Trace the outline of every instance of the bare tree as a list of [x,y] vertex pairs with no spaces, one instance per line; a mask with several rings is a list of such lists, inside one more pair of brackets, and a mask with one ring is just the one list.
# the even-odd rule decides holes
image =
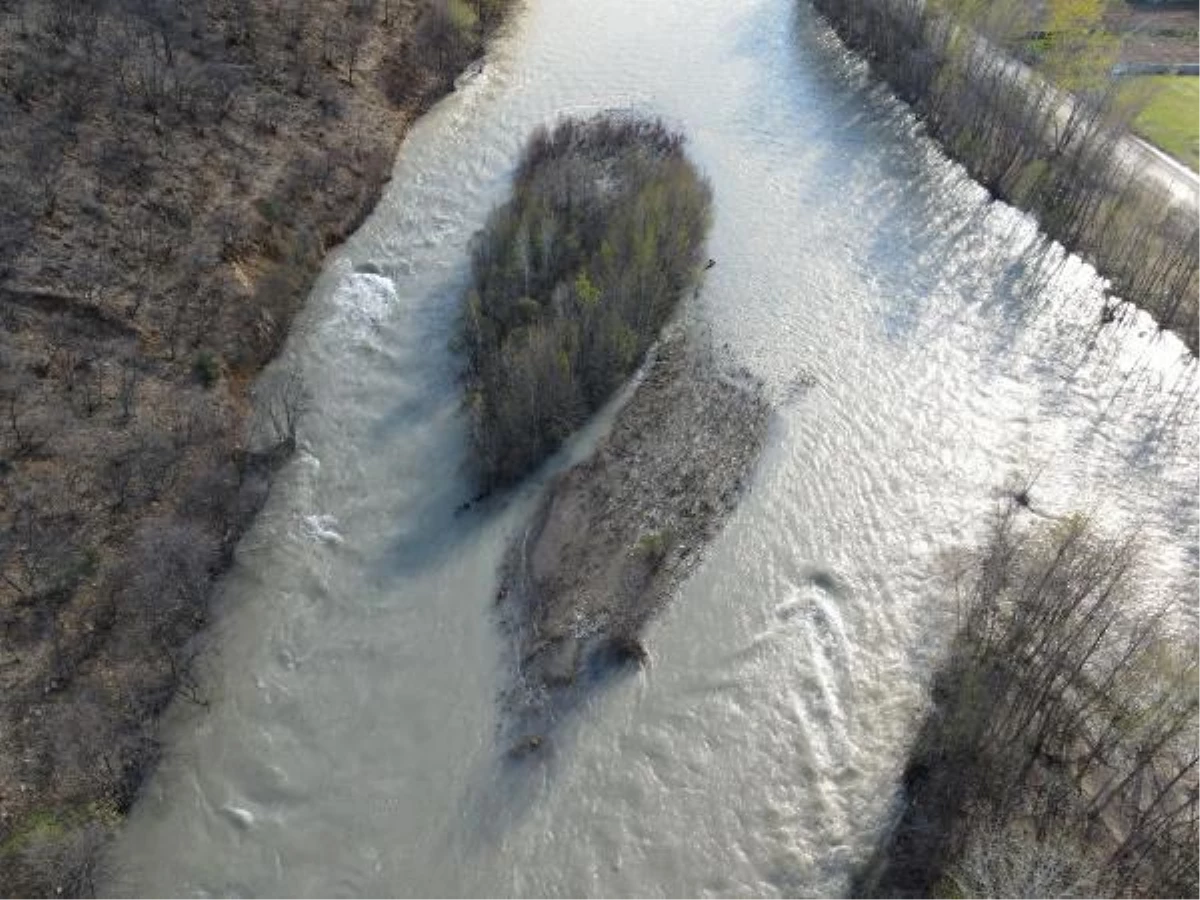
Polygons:
[[1136,540],[1129,535],[1108,537],[1079,515],[1031,526],[1022,521],[1026,508],[1010,500],[996,518],[991,537],[959,579],[959,628],[934,682],[935,709],[922,726],[909,757],[905,781],[910,803],[858,890],[872,894],[927,893],[944,878],[952,878],[962,891],[1011,896],[1072,895],[1191,896],[1197,885],[1197,690],[1195,658],[1170,646],[1155,615],[1132,615],[1138,582]]
[[176,667],[179,661],[175,653],[180,644],[196,630],[196,623],[204,619],[211,574],[217,558],[217,542],[209,532],[194,522],[172,518],[148,520],[138,529],[127,561],[128,581],[124,596],[124,615],[133,621],[134,632],[142,634]]
[[40,408],[41,388],[24,372],[10,377],[7,384],[0,388],[0,407],[14,456],[27,456],[38,452],[46,442],[48,434]]
[[257,388],[260,428],[261,437],[268,447],[286,446],[294,447],[299,423],[311,404],[311,397],[298,370],[293,367],[283,371],[276,371],[264,376]]
[[1046,897],[1094,897],[1100,894],[1091,870],[1094,864],[1084,849],[1073,843],[1070,836],[1040,842],[1015,827],[1000,829],[981,825],[971,833],[966,847],[949,872],[949,878],[958,891],[958,896],[1031,898]]
[[120,370],[117,392],[117,400],[123,422],[127,422],[131,419],[136,408],[138,386],[141,380],[141,374],[135,360],[122,360]]

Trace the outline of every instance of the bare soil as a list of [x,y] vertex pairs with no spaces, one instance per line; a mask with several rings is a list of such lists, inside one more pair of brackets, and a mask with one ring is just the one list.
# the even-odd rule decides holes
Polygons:
[[497,604],[515,656],[515,682],[504,694],[511,752],[519,755],[543,748],[547,731],[590,690],[618,669],[649,661],[639,636],[647,623],[667,604],[681,580],[698,564],[705,548],[733,512],[757,462],[767,431],[770,410],[758,383],[747,371],[729,368],[710,347],[693,345],[681,334],[664,339],[646,365],[644,378],[591,458],[556,477],[528,528],[517,537],[506,559]]

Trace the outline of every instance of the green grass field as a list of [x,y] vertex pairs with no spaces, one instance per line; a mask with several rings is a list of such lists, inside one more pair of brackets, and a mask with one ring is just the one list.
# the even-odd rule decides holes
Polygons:
[[1200,78],[1189,76],[1156,75],[1129,78],[1124,89],[1129,97],[1142,97],[1144,91],[1149,94],[1148,102],[1133,122],[1133,129],[1145,139],[1196,171],[1200,171]]

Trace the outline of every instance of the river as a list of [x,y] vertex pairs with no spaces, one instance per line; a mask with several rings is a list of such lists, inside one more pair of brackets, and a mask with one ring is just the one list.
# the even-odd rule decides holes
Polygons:
[[[1029,217],[989,200],[801,4],[788,0],[530,0],[477,77],[419,121],[399,152],[392,182],[372,217],[329,260],[279,364],[299,364],[314,395],[299,449],[224,579],[200,672],[208,708],[177,702],[164,723],[165,756],[112,852],[109,891],[151,895],[837,895],[891,814],[905,746],[925,705],[925,683],[952,626],[953,599],[942,583],[947,555],[978,538],[1010,472],[1038,473],[1032,496],[1042,511],[1090,510],[1108,526],[1141,528],[1148,571],[1145,603],[1175,602],[1174,628],[1195,637],[1198,370],[1180,343],[1135,314],[1100,330],[1101,283],[1090,267],[1041,241]],[[746,497],[700,567],[647,635],[651,666],[597,694],[557,733],[542,763],[505,766],[496,739],[505,656],[491,613],[499,558],[545,486],[544,472],[512,497],[456,517],[470,493],[451,339],[472,236],[505,193],[518,150],[535,124],[610,107],[637,108],[686,131],[691,154],[715,186],[714,267],[685,316],[764,380],[775,409],[768,444]],[[584,452],[613,414],[609,408],[550,468]]]

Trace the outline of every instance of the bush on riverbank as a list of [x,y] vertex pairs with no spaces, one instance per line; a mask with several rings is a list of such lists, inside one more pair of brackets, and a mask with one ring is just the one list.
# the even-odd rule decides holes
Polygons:
[[917,734],[904,773],[906,809],[854,886],[856,894],[878,896],[1197,896],[1197,672],[1194,648],[1173,646],[1161,633],[1154,616],[1140,612],[1133,542],[1107,538],[1077,516],[1035,528],[1020,524],[1021,506],[1015,500],[997,519],[987,545],[971,559],[959,582],[959,629],[933,683],[934,706]]
[[485,490],[514,481],[555,450],[637,367],[682,294],[695,280],[710,219],[711,189],[684,155],[683,138],[658,122],[604,115],[585,121],[566,119],[551,130],[540,127],[532,136],[518,165],[512,200],[494,210],[472,248],[473,283],[462,315],[461,338],[467,357],[466,390],[481,481]]
[[1038,69],[1054,81],[1015,64],[1008,51],[1025,43],[1035,21],[1025,0],[1004,4],[982,4],[959,0],[812,0],[847,46],[866,55],[873,67],[924,120],[933,136],[990,192],[1036,215],[1048,235],[1087,258],[1111,281],[1115,293],[1152,313],[1162,327],[1175,331],[1195,353],[1198,341],[1200,233],[1194,214],[1177,206],[1168,191],[1149,180],[1121,148],[1133,110],[1118,102],[1119,92],[1108,71],[1117,57],[1099,31],[1076,14],[1097,5],[1046,4],[1055,28],[1039,48]]

